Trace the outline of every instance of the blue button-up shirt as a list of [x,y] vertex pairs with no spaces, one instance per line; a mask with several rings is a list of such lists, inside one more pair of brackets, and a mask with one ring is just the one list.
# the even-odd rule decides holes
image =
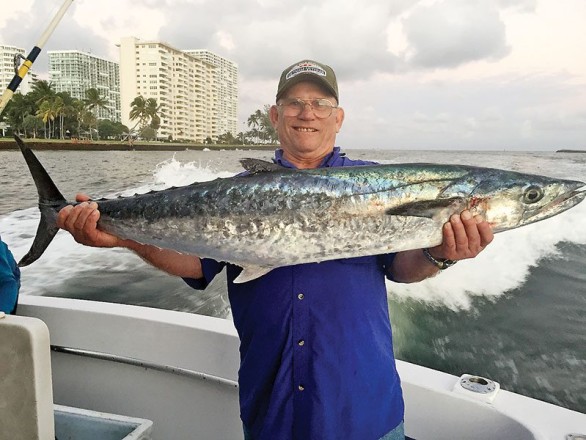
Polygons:
[[[377,440],[403,421],[404,406],[393,354],[391,329],[386,295],[385,276],[395,254],[388,254],[297,265],[278,268],[255,280],[241,284],[232,283],[240,272],[240,267],[207,259],[202,260],[204,279],[186,281],[194,288],[203,288],[226,266],[230,301],[234,322],[240,338],[241,363],[239,373],[241,416],[244,424],[255,440],[303,440],[314,439]],[[336,147],[320,166],[328,167],[365,165],[373,162],[350,160]],[[285,167],[294,168],[278,150],[274,161]]]

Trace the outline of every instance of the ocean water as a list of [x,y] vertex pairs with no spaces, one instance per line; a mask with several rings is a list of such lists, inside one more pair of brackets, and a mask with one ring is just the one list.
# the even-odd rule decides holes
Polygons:
[[[405,285],[388,282],[388,296],[397,358],[458,375],[465,373],[478,374],[500,382],[503,388],[586,413],[586,210],[586,202],[545,221],[496,235],[494,242],[476,259],[464,261],[435,277],[420,283]],[[222,277],[218,277],[205,292],[194,291],[181,281],[149,266],[131,252],[118,249],[95,249],[78,245],[66,232],[60,232],[40,260],[22,270],[22,294],[55,296],[131,304],[197,313],[231,319],[230,309]],[[242,151],[117,152],[38,152],[38,156],[63,194],[71,200],[79,190],[95,198],[128,195],[232,175],[241,170],[239,159],[249,157],[269,159],[271,152]],[[586,154],[568,153],[347,150],[349,157],[375,160],[385,163],[419,162],[456,163],[494,167],[586,181]],[[0,234],[18,260],[29,250],[38,222],[37,195],[26,165],[18,151],[0,151]]]

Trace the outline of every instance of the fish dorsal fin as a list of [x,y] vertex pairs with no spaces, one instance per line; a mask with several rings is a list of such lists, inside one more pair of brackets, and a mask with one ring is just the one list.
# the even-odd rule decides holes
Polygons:
[[243,283],[251,281],[264,275],[274,269],[270,267],[247,266],[243,268],[242,272],[238,275],[234,281],[234,283]]
[[282,170],[282,167],[279,165],[274,163],[259,159],[247,158],[240,160],[241,165],[250,173],[253,174],[268,172],[272,172]]
[[385,214],[395,216],[407,216],[428,218],[432,219],[437,217],[439,215],[443,217],[445,216],[444,212],[446,209],[452,213],[459,213],[467,207],[467,202],[465,198],[461,197],[452,197],[454,198],[449,198],[433,200],[427,200],[404,204],[387,210]]

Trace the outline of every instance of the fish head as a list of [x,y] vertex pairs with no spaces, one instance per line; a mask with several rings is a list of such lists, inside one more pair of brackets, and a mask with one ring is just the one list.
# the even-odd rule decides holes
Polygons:
[[482,215],[496,232],[519,227],[552,217],[569,209],[581,202],[586,196],[586,183],[580,181],[551,178],[542,176],[508,172],[503,172],[496,174],[492,174],[489,178],[481,180],[470,195],[469,201],[469,208],[473,213]]

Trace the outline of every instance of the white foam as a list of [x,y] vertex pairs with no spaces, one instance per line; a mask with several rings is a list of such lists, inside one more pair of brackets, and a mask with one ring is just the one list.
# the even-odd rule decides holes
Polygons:
[[389,294],[401,299],[411,298],[427,302],[443,304],[453,309],[470,309],[473,296],[482,296],[490,298],[497,298],[509,291],[523,285],[532,267],[536,267],[541,259],[559,254],[558,244],[562,242],[570,242],[578,244],[586,244],[586,230],[583,226],[583,220],[586,215],[586,203],[581,203],[575,207],[552,218],[516,229],[496,234],[493,242],[480,254],[474,259],[461,261],[456,265],[434,277],[418,283],[410,284],[387,283]]
[[[85,271],[99,271],[103,272],[131,270],[147,264],[131,252],[123,249],[103,249],[84,246],[77,244],[69,233],[60,231],[39,260],[29,266],[22,268],[22,279],[21,294],[41,295],[48,292],[59,292],[59,286],[66,280],[71,280]],[[150,180],[138,187],[129,189],[120,193],[110,194],[106,197],[125,196],[143,193],[153,190],[160,190],[168,187],[185,185],[195,182],[209,181],[219,177],[229,177],[235,174],[223,171],[217,173],[199,162],[182,163],[173,158],[157,165]],[[2,238],[18,261],[28,252],[34,238],[40,215],[37,208],[28,208],[0,217],[0,231]]]

